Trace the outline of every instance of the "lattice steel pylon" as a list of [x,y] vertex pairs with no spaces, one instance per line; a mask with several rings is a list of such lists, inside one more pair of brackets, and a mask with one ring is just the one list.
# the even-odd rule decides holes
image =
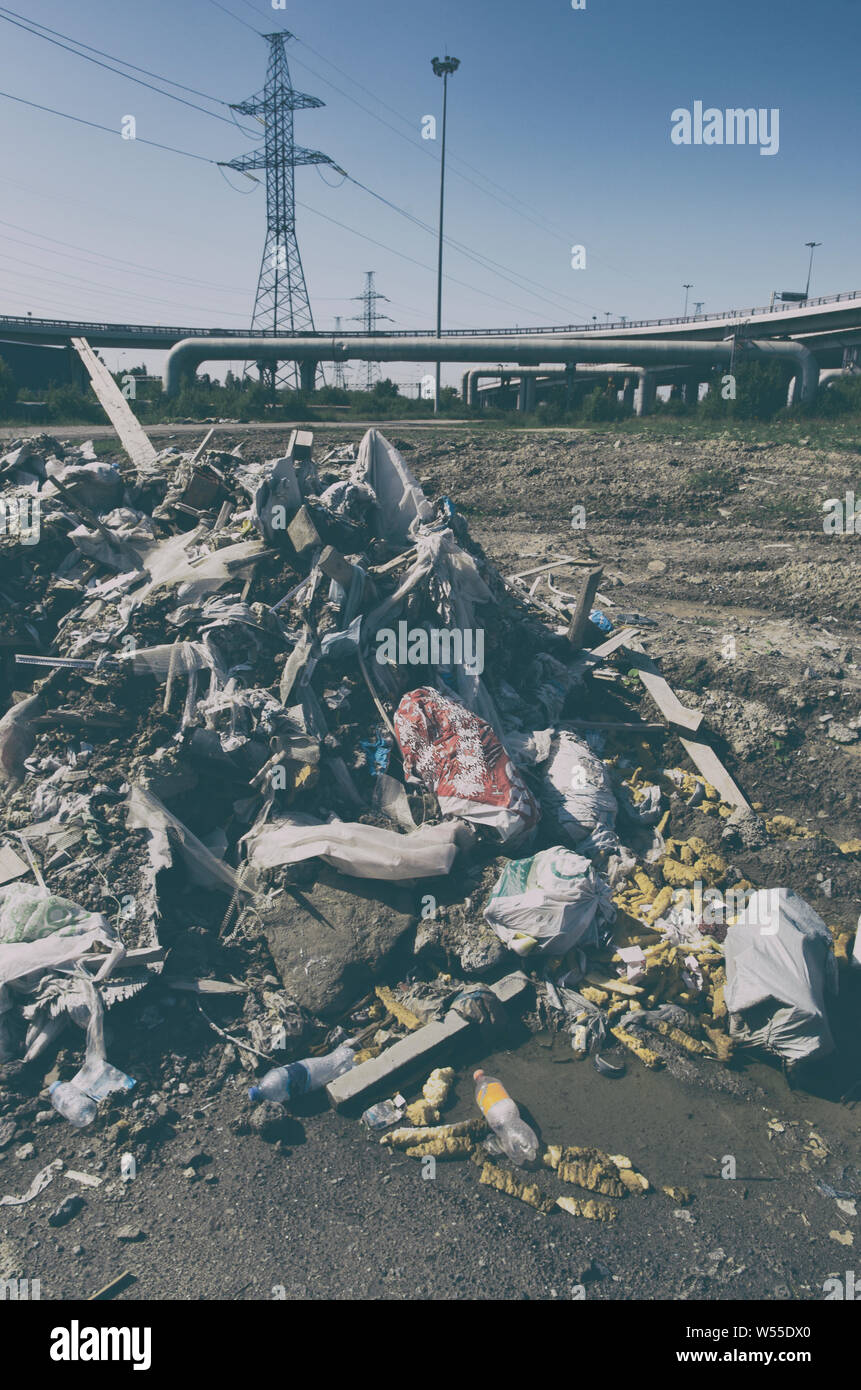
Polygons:
[[[251,328],[262,328],[275,335],[294,335],[315,330],[296,234],[294,180],[296,167],[323,163],[339,169],[332,159],[324,154],[295,145],[293,112],[325,105],[321,100],[293,89],[284,44],[294,35],[285,30],[263,36],[270,47],[264,90],[252,99],[231,105],[236,112],[261,119],[264,126],[264,147],[225,163],[225,167],[244,173],[262,168],[266,173],[267,230]],[[268,381],[272,390],[279,386],[300,387],[301,379],[295,363],[282,366],[278,362],[260,365],[261,380]]]
[[[366,276],[366,288],[362,295],[352,297],[363,304],[363,312],[359,315],[353,317],[353,321],[361,323],[365,330],[366,335],[372,335],[376,330],[376,323],[383,320],[393,322],[389,316],[378,314],[376,310],[376,302],[380,300],[389,302],[386,296],[376,291],[374,287],[374,271],[367,271]],[[366,365],[366,390],[371,391],[379,371],[379,363],[368,361]]]
[[[342,361],[337,361],[334,366],[334,387],[341,389],[346,389],[346,381],[344,365]],[[335,333],[338,338],[341,334],[341,316],[335,316]]]

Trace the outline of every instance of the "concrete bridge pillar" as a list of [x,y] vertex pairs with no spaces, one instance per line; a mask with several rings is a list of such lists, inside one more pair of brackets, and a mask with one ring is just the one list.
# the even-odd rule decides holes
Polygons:
[[696,370],[692,370],[685,373],[685,377],[682,388],[683,392],[683,399],[688,406],[696,406],[699,396],[699,372]]
[[318,362],[311,360],[304,360],[299,362],[300,380],[300,389],[304,392],[312,393],[314,391],[318,366]]
[[517,409],[527,414],[535,409],[535,377],[528,375],[521,375],[519,382]]
[[636,379],[631,376],[626,376],[623,383],[622,398],[622,404],[624,408],[629,411],[633,411],[635,395]]
[[644,370],[641,376],[635,399],[635,415],[642,416],[649,414],[653,411],[656,397],[657,379],[656,372]]

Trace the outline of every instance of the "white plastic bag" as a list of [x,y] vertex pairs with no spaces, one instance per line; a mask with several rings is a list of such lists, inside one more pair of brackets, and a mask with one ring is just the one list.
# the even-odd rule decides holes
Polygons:
[[[818,914],[793,890],[781,888],[755,892],[725,938],[726,975],[725,1002],[731,1016],[731,1035],[750,1045],[759,1045],[791,1061],[828,1054],[835,1048],[826,1013],[826,995],[837,993],[837,970],[830,931]],[[756,1008],[759,1015],[749,1015]]]
[[592,926],[613,921],[616,912],[608,882],[595,871],[589,860],[561,846],[557,846],[525,859],[507,863],[484,910],[484,917],[504,943],[519,954],[526,954],[536,947],[549,954],[562,955],[583,938]]

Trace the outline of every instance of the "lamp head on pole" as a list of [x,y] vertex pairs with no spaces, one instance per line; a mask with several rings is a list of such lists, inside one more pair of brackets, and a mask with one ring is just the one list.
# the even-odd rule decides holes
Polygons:
[[460,60],[456,58],[446,55],[444,59],[435,57],[431,60],[434,73],[439,77],[447,76],[454,73],[460,67]]

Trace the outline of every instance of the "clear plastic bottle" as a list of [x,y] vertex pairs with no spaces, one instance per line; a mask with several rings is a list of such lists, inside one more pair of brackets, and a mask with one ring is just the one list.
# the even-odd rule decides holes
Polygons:
[[489,1076],[481,1069],[473,1073],[476,1084],[476,1101],[490,1127],[496,1135],[506,1155],[518,1166],[534,1161],[537,1155],[539,1142],[534,1132],[520,1116],[518,1107],[499,1080]]
[[71,1082],[57,1082],[52,1083],[50,1090],[51,1105],[75,1127],[84,1127],[95,1119],[97,1112],[97,1102]]
[[344,1043],[327,1055],[307,1059],[270,1070],[257,1085],[249,1088],[249,1096],[252,1102],[273,1101],[283,1104],[293,1101],[303,1094],[321,1089],[334,1079],[353,1067],[356,1058],[352,1044]]

